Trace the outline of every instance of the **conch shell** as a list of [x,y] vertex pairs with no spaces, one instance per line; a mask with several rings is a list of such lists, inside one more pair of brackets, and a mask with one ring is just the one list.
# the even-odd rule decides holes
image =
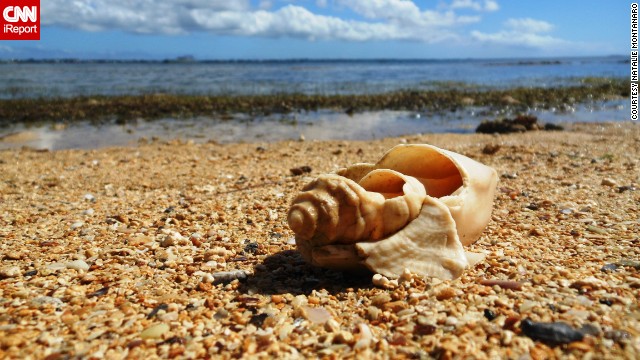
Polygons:
[[296,244],[305,260],[317,266],[345,270],[366,268],[391,278],[397,277],[406,269],[417,274],[447,279],[459,278],[464,269],[483,259],[482,255],[465,252],[463,246],[475,242],[480,236],[490,219],[497,178],[495,170],[465,156],[425,144],[397,145],[390,150],[375,164],[360,163],[319,177],[306,185],[294,200],[288,214],[288,224],[296,235]]

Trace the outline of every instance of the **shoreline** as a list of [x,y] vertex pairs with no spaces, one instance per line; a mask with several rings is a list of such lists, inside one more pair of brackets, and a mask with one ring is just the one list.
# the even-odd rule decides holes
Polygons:
[[581,86],[499,89],[478,90],[453,88],[438,90],[406,90],[387,93],[351,95],[318,95],[296,94],[248,95],[227,96],[221,95],[178,95],[165,93],[123,96],[85,96],[69,98],[21,98],[0,100],[0,127],[7,127],[17,123],[27,124],[70,123],[81,121],[99,122],[112,121],[123,124],[139,119],[150,120],[170,117],[179,119],[203,116],[215,116],[224,119],[235,113],[255,115],[285,114],[326,109],[348,114],[370,111],[385,110],[450,112],[475,106],[492,109],[505,108],[524,113],[534,106],[544,109],[569,107],[588,102],[629,98],[629,80],[598,78],[585,80],[585,84]]
[[[640,316],[638,293],[640,286],[640,190],[640,127],[631,121],[607,124],[576,124],[564,132],[533,131],[506,135],[464,134],[418,134],[366,141],[292,141],[218,144],[173,141],[89,150],[36,151],[26,148],[0,151],[0,199],[8,211],[0,215],[0,238],[3,248],[0,271],[0,357],[125,357],[140,358],[335,357],[396,358],[409,357],[540,358],[591,357],[601,359],[636,358],[640,355]],[[290,201],[306,183],[317,176],[357,162],[373,162],[392,146],[403,142],[431,144],[466,155],[497,169],[500,178],[491,221],[481,238],[468,249],[486,254],[486,259],[453,281],[414,277],[398,286],[380,287],[373,284],[370,276],[320,270],[304,263],[292,243],[293,234],[285,222]],[[547,323],[560,321],[585,333],[584,339],[561,345],[532,340],[523,329],[528,320]],[[245,277],[218,282],[216,275],[243,272]],[[307,165],[311,172],[295,176],[291,170]]]

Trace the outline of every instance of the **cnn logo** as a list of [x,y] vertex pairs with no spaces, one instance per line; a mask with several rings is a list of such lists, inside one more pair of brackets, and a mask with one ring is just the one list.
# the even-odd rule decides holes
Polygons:
[[0,40],[40,40],[40,0],[2,0],[0,3],[0,10],[2,13],[0,20]]
[[21,21],[22,22],[26,22],[28,21],[33,22],[37,22],[37,17],[38,8],[35,6],[28,7],[26,6],[22,7],[12,6],[7,6],[3,11],[3,16],[5,21],[13,23]]

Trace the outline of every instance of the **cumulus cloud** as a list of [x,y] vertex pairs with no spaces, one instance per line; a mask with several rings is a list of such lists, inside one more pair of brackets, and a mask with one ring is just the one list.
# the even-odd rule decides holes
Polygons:
[[545,21],[528,18],[510,18],[503,24],[505,29],[499,32],[493,33],[485,33],[478,31],[471,31],[472,38],[478,41],[491,44],[536,48],[543,49],[556,48],[569,45],[568,41],[548,35],[544,34],[552,31],[555,26]]
[[[272,5],[276,2],[265,0],[259,1],[257,7],[252,7],[250,0],[189,0],[163,1],[143,0],[136,1],[122,0],[78,0],[72,1],[48,0],[42,4],[42,25],[53,25],[90,31],[117,30],[134,33],[149,34],[185,34],[198,31],[224,35],[241,35],[271,37],[296,37],[300,38],[356,41],[379,40],[403,40],[435,42],[456,38],[459,30],[458,26],[480,21],[480,16],[459,16],[452,11],[421,10],[412,0],[335,0],[330,4],[350,9],[362,18],[348,19],[314,13],[294,1],[277,9]],[[325,0],[317,0],[318,6],[332,6]]]
[[484,11],[491,12],[499,10],[499,6],[497,2],[493,0],[485,0],[484,2],[477,0],[454,0],[451,4],[451,9],[469,9],[477,11]]
[[537,20],[530,18],[511,18],[506,21],[505,24],[506,27],[514,31],[537,33],[545,32],[549,32],[553,29],[553,25],[545,21]]

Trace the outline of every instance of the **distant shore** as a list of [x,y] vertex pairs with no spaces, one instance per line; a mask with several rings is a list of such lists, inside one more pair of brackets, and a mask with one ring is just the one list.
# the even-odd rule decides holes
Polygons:
[[327,109],[348,113],[379,110],[440,111],[454,111],[471,106],[494,108],[502,107],[525,112],[531,107],[546,108],[567,106],[592,101],[607,101],[629,97],[629,81],[620,79],[590,78],[583,81],[583,85],[562,87],[521,87],[506,89],[491,89],[483,90],[452,87],[438,90],[406,90],[375,94],[333,95],[318,95],[287,93],[264,95],[186,95],[159,93],[141,95],[60,97],[52,98],[21,98],[0,100],[0,127],[6,127],[17,123],[28,124],[87,121],[114,121],[124,123],[139,119],[151,120],[163,118],[185,118],[216,115],[224,118],[225,114],[242,113],[258,115]]

